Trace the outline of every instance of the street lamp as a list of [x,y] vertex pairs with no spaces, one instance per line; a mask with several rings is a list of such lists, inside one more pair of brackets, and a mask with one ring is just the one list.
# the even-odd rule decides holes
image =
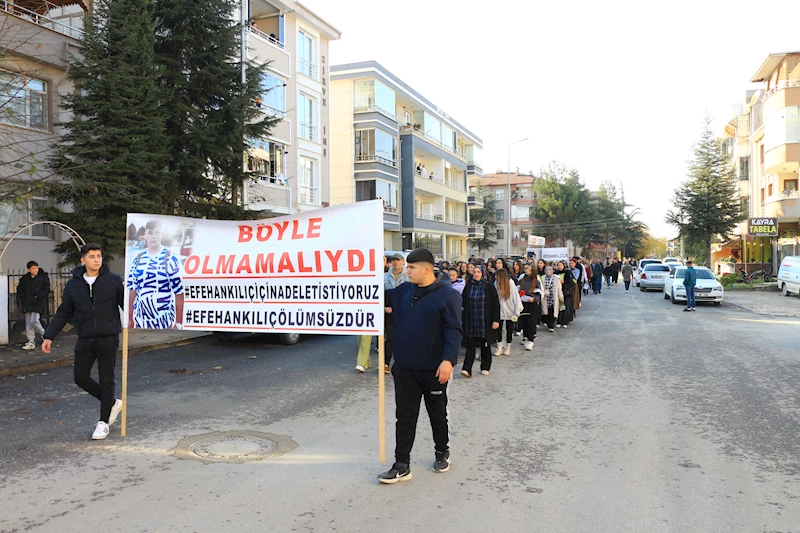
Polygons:
[[528,140],[528,137],[520,140],[513,142],[508,145],[508,165],[507,196],[508,204],[506,242],[507,242],[506,255],[508,258],[511,254],[511,225],[512,221],[511,216],[511,201],[510,186],[511,164],[511,146]]

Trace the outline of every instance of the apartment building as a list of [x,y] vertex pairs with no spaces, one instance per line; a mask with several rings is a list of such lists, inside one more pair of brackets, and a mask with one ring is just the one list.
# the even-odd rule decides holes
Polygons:
[[251,148],[245,156],[248,171],[255,173],[246,186],[243,200],[247,208],[285,214],[314,209],[330,205],[330,139],[329,122],[331,102],[330,95],[329,42],[340,38],[341,32],[300,3],[292,0],[246,0],[250,24],[246,33],[248,55],[250,59],[267,66],[263,98],[258,104],[265,114],[283,119],[265,139],[250,139]]
[[[800,168],[800,51],[768,55],[750,81],[763,84],[763,89],[753,94],[748,105],[749,111],[750,174],[749,209],[751,217],[778,217],[779,236],[772,240],[772,256],[764,259],[778,265],[783,256],[800,254],[800,241],[798,234],[800,215],[800,191],[798,187],[798,172]],[[770,246],[756,240],[750,242],[746,251],[749,257],[757,257],[761,250]]]
[[[494,200],[495,220],[497,227],[496,235],[489,238],[496,239],[496,245],[491,249],[481,253],[485,256],[504,256],[517,255],[524,256],[529,244],[529,237],[536,235],[534,229],[536,202],[534,187],[535,177],[532,171],[524,175],[518,170],[509,173],[499,170],[493,174],[486,174],[482,177],[471,177],[470,182],[470,205],[477,209],[484,208],[484,197],[489,196]],[[470,253],[477,255],[477,250],[471,248]],[[486,194],[482,195],[479,190],[481,186]]]
[[404,250],[424,247],[430,249],[437,259],[453,261],[467,257],[467,242],[469,221],[467,184],[470,177],[483,175],[480,163],[482,140],[407,84],[375,61],[332,66],[331,72],[332,109],[331,126],[332,141],[331,200],[333,205],[376,199],[384,200],[384,247],[388,250]]
[[[75,0],[37,0],[13,1],[0,0],[0,45],[4,53],[0,58],[0,178],[4,185],[43,180],[48,172],[44,164],[52,146],[61,133],[58,123],[68,118],[60,109],[60,97],[73,91],[72,82],[67,79],[67,63],[69,55],[79,52],[78,39],[82,38],[85,19],[91,8],[91,2]],[[21,231],[6,249],[0,267],[3,271],[24,270],[26,262],[34,258],[44,270],[54,271],[60,258],[52,252],[54,245],[66,237],[50,226],[38,225]],[[7,203],[0,204],[0,238],[32,221],[39,220],[38,211],[50,204],[47,198],[35,195],[14,205]]]

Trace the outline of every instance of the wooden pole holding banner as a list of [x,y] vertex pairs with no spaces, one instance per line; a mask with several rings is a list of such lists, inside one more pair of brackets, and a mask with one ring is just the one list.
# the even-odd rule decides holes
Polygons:
[[128,366],[128,355],[129,333],[129,328],[123,328],[122,351],[122,388],[121,399],[123,403],[121,414],[121,436],[126,437],[127,421],[127,388]]
[[384,335],[378,335],[378,371],[379,393],[379,458],[381,463],[386,462],[385,421],[385,374],[384,370],[385,360],[385,352]]

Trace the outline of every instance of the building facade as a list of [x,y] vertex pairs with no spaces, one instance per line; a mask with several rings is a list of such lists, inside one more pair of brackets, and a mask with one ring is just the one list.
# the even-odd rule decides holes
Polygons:
[[[765,261],[778,265],[784,256],[800,254],[800,242],[798,235],[800,216],[800,191],[798,187],[798,172],[800,168],[800,51],[779,54],[769,54],[750,81],[763,84],[763,88],[752,95],[749,103],[750,153],[750,169],[749,212],[751,217],[777,217],[780,235],[766,246],[773,257],[764,257]],[[762,243],[751,241],[745,251],[749,257],[756,257],[764,247]]]
[[[75,89],[67,74],[68,56],[80,53],[79,39],[83,37],[84,22],[91,9],[90,1],[68,0],[29,0],[25,2],[0,1],[0,46],[4,52],[0,60],[0,178],[7,189],[9,184],[20,183],[20,191],[32,182],[40,182],[50,177],[44,163],[62,132],[57,124],[70,118],[61,109],[61,98]],[[39,225],[24,230],[9,244],[3,256],[1,271],[24,270],[28,260],[35,260],[47,271],[56,270],[60,257],[52,252],[56,243],[66,239],[65,235],[49,226]],[[0,237],[30,222],[41,219],[39,211],[51,204],[51,200],[34,194],[15,203],[0,203]]]
[[478,249],[470,248],[470,254],[487,256],[510,256],[515,255],[524,256],[529,244],[529,237],[536,235],[534,227],[535,221],[536,198],[534,189],[535,177],[532,171],[527,174],[521,173],[517,170],[510,173],[499,170],[493,174],[486,174],[481,177],[471,177],[470,182],[470,206],[479,202],[479,208],[484,207],[484,197],[488,196],[494,201],[496,234],[488,237],[496,241],[495,246],[478,254]]
[[480,163],[482,140],[375,61],[333,66],[331,70],[332,110],[331,127],[332,139],[331,204],[335,205],[381,198],[384,205],[384,249],[389,250],[408,250],[423,247],[430,249],[437,259],[453,261],[467,257],[467,238],[469,234],[468,181],[470,177],[483,175]]
[[264,114],[282,119],[267,138],[249,140],[251,148],[245,156],[246,169],[253,173],[246,187],[243,200],[247,208],[285,214],[314,209],[330,205],[330,102],[329,42],[340,38],[340,32],[300,3],[290,0],[249,0],[247,16],[251,22],[246,32],[248,58],[266,66],[264,93],[259,105]]

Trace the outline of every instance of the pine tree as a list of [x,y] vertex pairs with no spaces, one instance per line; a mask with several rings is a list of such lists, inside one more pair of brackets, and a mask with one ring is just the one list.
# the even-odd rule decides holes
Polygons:
[[714,137],[711,127],[711,117],[707,115],[704,120],[701,137],[694,147],[692,159],[689,164],[688,180],[676,191],[673,201],[675,209],[669,211],[665,217],[666,222],[677,227],[680,235],[702,247],[707,263],[711,259],[711,244],[717,235],[727,238],[736,225],[746,218],[737,197],[737,190],[732,177],[732,170],[728,156],[721,141]]
[[[47,194],[56,200],[71,207],[67,210],[51,208],[46,215],[72,227],[88,242],[99,242],[108,258],[123,253],[126,234],[126,213],[131,212],[160,213],[163,209],[162,197],[168,175],[164,171],[164,130],[156,81],[157,71],[154,61],[154,30],[151,0],[98,0],[87,23],[81,54],[70,61],[70,76],[78,90],[63,99],[63,108],[73,116],[64,126],[65,131],[47,164],[59,172],[63,180],[48,187]],[[75,247],[69,240],[56,248],[66,256],[66,263],[76,263]]]
[[555,236],[559,245],[566,246],[566,239],[572,240],[574,244],[580,246],[587,245],[590,239],[591,231],[583,229],[577,223],[592,221],[595,217],[591,198],[588,192],[580,181],[578,171],[574,169],[568,169],[562,164],[555,162],[550,162],[547,168],[540,171],[534,185],[538,206],[535,213],[535,218],[543,223],[548,224],[550,229],[541,229],[543,236]]
[[179,215],[220,218],[242,218],[248,216],[238,205],[237,199],[247,175],[243,168],[243,155],[248,147],[245,139],[263,137],[278,120],[261,116],[255,102],[261,91],[264,67],[248,64],[246,82],[242,83],[240,48],[241,28],[233,19],[238,2],[231,0],[155,0],[157,38],[156,47],[157,60],[165,69],[160,81],[165,94],[166,131],[168,138],[170,184],[166,192],[166,209]]

